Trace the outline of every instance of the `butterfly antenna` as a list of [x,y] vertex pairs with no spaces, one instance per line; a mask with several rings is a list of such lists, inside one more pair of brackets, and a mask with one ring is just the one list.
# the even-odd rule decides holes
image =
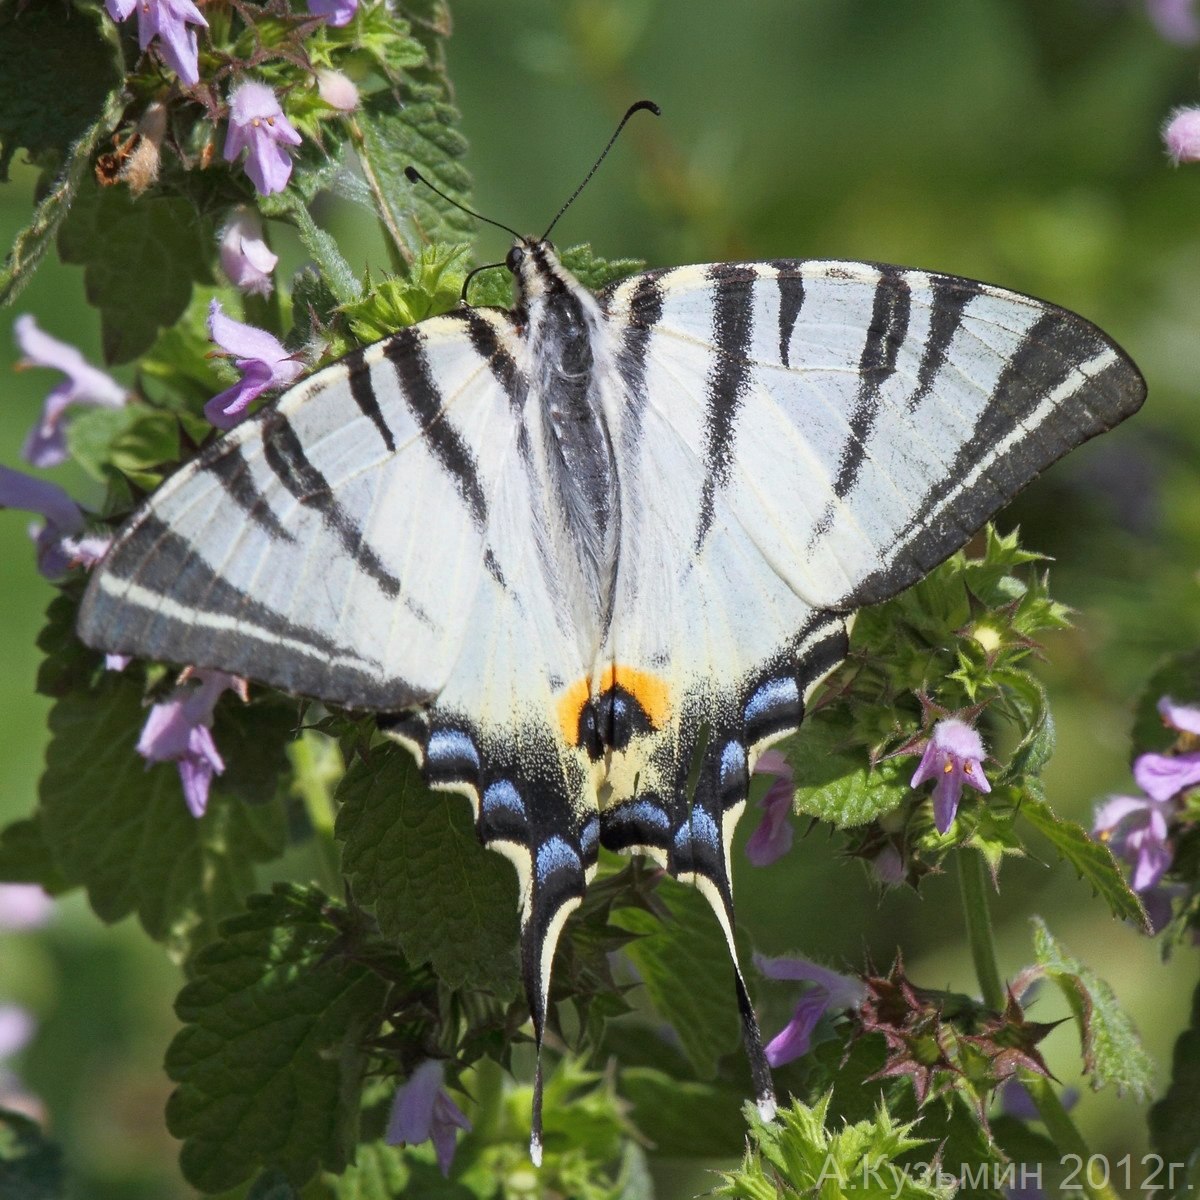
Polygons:
[[657,116],[661,115],[661,108],[650,100],[641,100],[631,105],[626,112],[603,150],[583,180],[560,209],[542,236],[542,242],[546,239],[554,227],[591,179],[613,146],[626,124],[635,113],[642,110],[648,110]]
[[469,285],[475,275],[483,271],[500,268],[506,265],[503,261],[498,263],[486,264],[478,266],[470,271],[465,277],[460,295],[460,303],[466,304]]
[[523,242],[527,240],[520,233],[508,226],[484,216],[451,197],[434,185],[427,179],[414,167],[410,165],[405,168],[405,175],[410,183],[421,183],[454,207],[474,218],[504,230]]

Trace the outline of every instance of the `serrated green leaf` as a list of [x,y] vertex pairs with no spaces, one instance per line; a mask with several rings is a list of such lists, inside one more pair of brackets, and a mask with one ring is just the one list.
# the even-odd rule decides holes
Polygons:
[[559,256],[562,263],[583,285],[593,291],[598,291],[609,284],[645,269],[644,260],[630,258],[606,259],[596,255],[589,243],[563,248]]
[[[1149,1111],[1149,1126],[1153,1147],[1168,1162],[1200,1164],[1200,986],[1193,994],[1190,1026],[1181,1033],[1174,1046],[1171,1082],[1166,1092]],[[1195,1179],[1180,1182],[1170,1194],[1188,1194]]]
[[134,748],[146,715],[138,683],[109,672],[92,693],[71,692],[54,704],[49,720],[51,736],[40,786],[40,818],[57,867],[68,884],[85,886],[91,906],[104,921],[114,922],[135,911],[146,932],[181,957],[213,936],[218,919],[237,909],[254,884],[253,864],[281,853],[283,840],[282,812],[277,808],[250,809],[222,795],[219,782],[214,785],[207,814],[198,821],[187,812],[174,763],[146,764]]
[[153,344],[160,329],[176,322],[188,306],[194,282],[211,282],[210,262],[215,257],[215,232],[189,201],[181,197],[147,195],[135,200],[126,187],[101,188],[92,180],[81,185],[71,211],[59,230],[58,241],[62,261],[83,265],[87,300],[100,310],[104,356],[109,363],[130,361]]
[[1039,774],[1053,754],[1055,743],[1055,728],[1045,688],[1037,679],[1023,671],[1006,672],[1004,683],[1021,709],[1026,722],[1026,732],[1012,754],[1003,778],[1007,780],[1014,780],[1022,776]]
[[167,1072],[179,1086],[168,1102],[167,1121],[173,1135],[184,1140],[180,1161],[186,1178],[203,1191],[217,1191],[234,1186],[264,1168],[276,1168],[298,1187],[322,1168],[339,1172],[350,1160],[356,1140],[364,1062],[362,1044],[380,1022],[387,985],[367,967],[336,951],[342,934],[335,917],[341,910],[315,889],[279,885],[271,895],[250,897],[245,914],[223,923],[220,938],[198,954],[193,963],[193,979],[179,994],[175,1009],[185,1025],[167,1050]]
[[728,946],[710,906],[697,890],[664,878],[656,894],[668,912],[666,921],[643,909],[623,908],[612,911],[610,923],[640,936],[625,947],[624,953],[632,960],[659,1015],[671,1024],[697,1073],[704,1078],[714,1078],[719,1058],[733,1049],[738,1042],[738,1021],[732,993]]
[[[15,237],[0,273],[0,304],[11,303],[32,276],[53,239],[101,143],[116,129],[124,110],[123,83],[124,67],[116,26],[94,9],[79,5],[64,20],[67,10],[54,11],[48,6],[31,7],[18,15],[17,5],[0,14],[0,182],[6,178],[9,157],[18,144],[29,147],[31,156],[44,165],[31,222]],[[45,69],[47,51],[61,67],[53,72]]]
[[66,1192],[61,1150],[56,1144],[48,1140],[39,1124],[23,1115],[0,1108],[0,1197],[10,1200],[65,1200]]
[[343,842],[343,867],[354,888],[356,900],[373,908],[385,935],[396,940],[412,962],[430,962],[441,979],[453,989],[470,984],[508,998],[516,992],[517,887],[514,871],[497,853],[483,849],[472,826],[469,806],[463,798],[427,789],[412,758],[396,746],[373,749],[369,761],[357,760],[347,770],[336,793],[341,805],[334,835]]
[[35,883],[41,885],[49,894],[58,895],[71,888],[55,864],[51,848],[47,845],[39,815],[35,816],[15,821],[0,831],[0,881],[12,883]]
[[784,750],[798,783],[794,805],[796,812],[817,817],[839,827],[862,825],[898,807],[912,793],[909,784],[915,764],[910,758],[885,760],[872,769],[865,751],[846,752],[847,726],[837,720],[818,717],[805,724],[796,736],[788,741]]
[[1107,845],[1093,838],[1077,823],[1058,817],[1045,801],[1027,795],[1020,808],[1021,815],[1052,843],[1057,853],[1073,867],[1080,878],[1086,881],[1105,901],[1116,918],[1130,921],[1150,933],[1149,919],[1137,895],[1132,891],[1111,851]]
[[471,240],[477,222],[420,183],[411,183],[404,174],[406,166],[414,166],[442,192],[469,206],[471,179],[462,163],[467,143],[458,129],[459,115],[442,87],[409,81],[401,88],[399,98],[387,92],[368,98],[356,118],[362,138],[357,147],[386,227],[395,229],[404,258],[412,260],[420,246],[434,242],[456,243]]
[[1143,1048],[1131,1021],[1121,1008],[1111,987],[1090,969],[1075,959],[1056,941],[1043,921],[1036,916],[1033,920],[1035,957],[1040,966],[1059,986],[1079,1026],[1085,1070],[1091,1077],[1094,1090],[1112,1083],[1120,1093],[1127,1088],[1138,1100],[1147,1097],[1153,1090],[1154,1064]]

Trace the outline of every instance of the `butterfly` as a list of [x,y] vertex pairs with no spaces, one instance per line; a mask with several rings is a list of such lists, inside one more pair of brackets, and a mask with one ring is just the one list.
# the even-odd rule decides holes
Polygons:
[[540,1162],[542,1044],[555,943],[597,868],[599,848],[648,856],[708,898],[728,942],[756,1101],[767,1118],[776,1104],[758,1027],[735,951],[729,848],[758,756],[800,725],[811,692],[848,653],[847,626],[856,610],[892,597],[942,562],[1046,466],[1139,409],[1146,385],[1126,353],[1084,318],[1033,298],[966,278],[869,262],[811,260],[723,263],[643,271],[591,294],[562,265],[548,237],[517,237],[506,259],[517,297],[512,309],[462,306],[407,328],[319,370],[211,445],[166,481],[129,521],[92,577],[78,623],[84,642],[109,651],[233,672],[286,691],[377,714],[380,728],[417,755],[429,784],[468,796],[481,840],[513,861],[521,884],[521,968],[539,1049],[531,1150]]

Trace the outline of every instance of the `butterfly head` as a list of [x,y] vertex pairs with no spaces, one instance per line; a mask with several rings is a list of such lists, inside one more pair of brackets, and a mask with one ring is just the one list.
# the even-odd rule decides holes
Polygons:
[[575,289],[579,286],[561,264],[554,245],[550,240],[529,237],[517,240],[510,249],[505,260],[505,266],[513,276],[520,299],[524,301],[534,300]]

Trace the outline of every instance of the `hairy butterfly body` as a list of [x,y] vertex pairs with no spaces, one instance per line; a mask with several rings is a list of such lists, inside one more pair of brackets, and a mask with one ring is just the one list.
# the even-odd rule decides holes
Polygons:
[[[482,841],[511,858],[521,879],[522,969],[540,1048],[555,944],[595,869],[599,846],[648,855],[707,896],[728,939],[758,1104],[773,1111],[770,1076],[734,950],[729,845],[757,755],[800,724],[810,691],[847,653],[847,622],[857,608],[892,597],[944,559],[1047,465],[1140,407],[1145,384],[1124,352],[1083,318],[1022,295],[952,276],[859,262],[786,261],[698,266],[646,272],[590,294],[563,267],[546,239],[520,239],[508,257],[519,298],[513,310],[462,307],[399,332],[316,373],[211,446],[164,484],[123,530],[90,584],[79,623],[84,641],[107,650],[231,671],[295,693],[381,714],[381,727],[415,751],[431,784],[468,795]],[[540,1061],[533,1152],[540,1157]]]

